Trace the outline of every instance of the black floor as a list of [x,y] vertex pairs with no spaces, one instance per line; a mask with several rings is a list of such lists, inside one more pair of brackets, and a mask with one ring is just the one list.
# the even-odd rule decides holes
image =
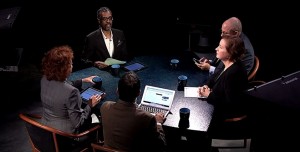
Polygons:
[[18,115],[21,112],[36,113],[41,113],[41,103],[39,99],[39,89],[40,73],[36,66],[28,64],[26,65],[19,66],[19,72],[0,72],[0,78],[2,89],[1,93],[2,109],[0,113],[1,115],[0,134],[1,132],[0,141],[0,151],[5,152],[28,152],[32,151],[28,138],[25,127],[23,123],[19,118]]

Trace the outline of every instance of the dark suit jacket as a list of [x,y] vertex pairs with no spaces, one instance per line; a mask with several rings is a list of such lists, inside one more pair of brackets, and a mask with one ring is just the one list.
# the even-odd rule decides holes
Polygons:
[[[106,47],[104,39],[100,29],[97,29],[86,36],[84,50],[83,49],[82,59],[87,63],[93,64],[96,61],[104,61],[108,58],[110,58],[110,56],[107,47]],[[116,29],[112,28],[113,39],[114,45],[114,51],[112,57],[112,58],[120,60],[127,61],[129,57],[128,56],[126,41],[123,31]]]
[[136,104],[120,100],[116,102],[112,101],[106,101],[101,107],[101,112],[103,128],[104,139],[104,143],[109,146],[115,148],[127,151],[160,151],[164,149],[165,141],[164,134],[161,126],[157,126],[155,117],[151,114],[142,110],[136,108]]
[[254,53],[254,49],[248,37],[243,33],[239,36],[243,39],[246,51],[245,51],[244,55],[241,60],[242,60],[243,63],[246,69],[248,75],[249,73],[253,67],[254,63],[255,54]]
[[[73,86],[69,84],[64,82],[54,81],[48,81],[45,76],[41,80],[41,98],[43,106],[43,112],[42,123],[48,126],[67,132],[72,133],[76,133],[80,131],[85,125],[89,125],[90,123],[91,107],[87,105],[83,110],[81,107],[82,101],[79,90]],[[81,81],[78,81],[74,83],[78,86]]]

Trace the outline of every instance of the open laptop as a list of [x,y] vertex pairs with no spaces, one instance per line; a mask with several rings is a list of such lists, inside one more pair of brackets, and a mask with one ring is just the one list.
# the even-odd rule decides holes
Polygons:
[[146,85],[144,91],[141,102],[138,107],[139,108],[149,112],[153,114],[160,112],[164,113],[165,118],[166,117],[170,111],[173,101],[175,94],[175,90],[171,90],[157,87]]

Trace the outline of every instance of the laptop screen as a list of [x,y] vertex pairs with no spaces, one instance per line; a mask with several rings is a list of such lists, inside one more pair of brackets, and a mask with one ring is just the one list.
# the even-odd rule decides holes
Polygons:
[[171,106],[174,98],[175,92],[174,90],[171,90],[157,87],[151,86],[146,85],[144,91],[142,99],[141,104],[154,106],[155,107],[159,107],[165,109],[170,109]]

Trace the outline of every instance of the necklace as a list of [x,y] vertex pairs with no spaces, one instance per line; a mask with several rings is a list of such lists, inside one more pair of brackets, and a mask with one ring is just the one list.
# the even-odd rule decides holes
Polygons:
[[216,82],[219,80],[220,76],[224,73],[225,69],[224,67],[224,69],[218,76],[215,81]]
[[227,65],[229,66],[225,66],[223,71],[224,71],[231,66],[234,62],[232,62]]
[[220,74],[218,76],[215,81],[216,82],[217,82],[221,75],[234,63],[233,62],[229,63],[230,64],[226,67],[224,67],[224,68]]

